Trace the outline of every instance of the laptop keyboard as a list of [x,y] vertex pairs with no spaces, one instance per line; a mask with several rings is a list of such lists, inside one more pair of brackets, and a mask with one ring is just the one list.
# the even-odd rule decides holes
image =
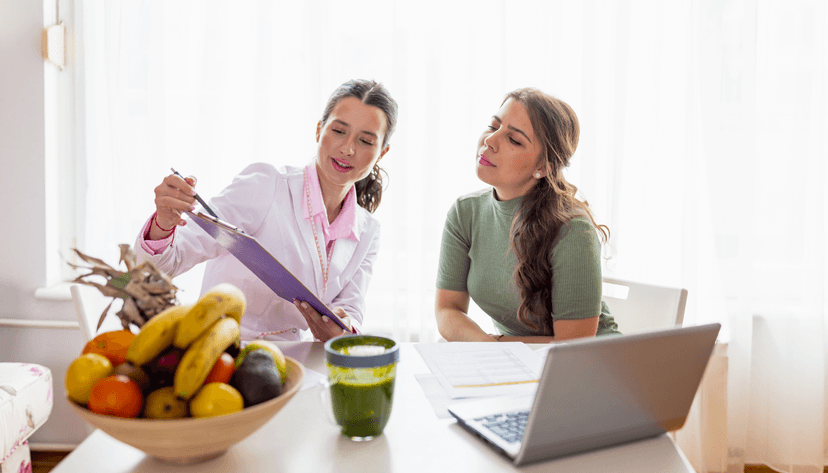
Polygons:
[[518,412],[481,417],[474,420],[481,423],[495,434],[510,443],[519,442],[523,437],[529,415],[529,411]]

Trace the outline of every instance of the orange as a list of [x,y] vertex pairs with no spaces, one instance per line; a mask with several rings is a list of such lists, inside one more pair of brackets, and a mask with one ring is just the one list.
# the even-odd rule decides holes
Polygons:
[[235,360],[229,353],[225,352],[219,357],[204,382],[205,385],[212,382],[229,383],[235,371]]
[[137,417],[141,412],[143,404],[143,395],[137,383],[124,375],[114,375],[97,382],[92,388],[89,398],[88,409],[94,413],[129,418]]
[[98,335],[87,343],[83,349],[82,354],[93,353],[97,353],[106,357],[112,362],[113,366],[117,366],[125,362],[128,349],[135,336],[130,330],[120,330],[102,333]]

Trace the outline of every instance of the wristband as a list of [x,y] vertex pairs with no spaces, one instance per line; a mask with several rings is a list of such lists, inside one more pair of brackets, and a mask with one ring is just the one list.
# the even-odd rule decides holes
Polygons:
[[160,226],[157,221],[157,215],[153,217],[153,222],[157,228],[158,227],[161,230],[165,232],[171,232],[175,230],[175,225],[173,228],[169,229],[165,229]]

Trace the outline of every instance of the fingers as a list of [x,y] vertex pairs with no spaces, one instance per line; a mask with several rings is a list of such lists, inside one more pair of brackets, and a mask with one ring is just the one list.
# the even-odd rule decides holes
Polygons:
[[195,188],[196,180],[192,175],[184,179],[171,173],[170,175],[166,176],[161,185],[156,188],[156,195],[159,191],[164,195],[176,198],[180,200],[189,202],[191,203],[195,201],[194,197],[196,193]]
[[167,197],[156,197],[155,201],[157,216],[156,215],[157,222],[166,228],[176,225],[182,225],[186,222],[181,217],[181,212],[195,207],[191,204],[183,203],[181,201]]
[[191,176],[186,179],[182,179],[174,174],[170,174],[164,178],[161,184],[154,189],[155,197],[154,202],[156,206],[157,216],[157,221],[166,228],[176,225],[182,225],[186,222],[181,219],[181,212],[194,209],[196,200],[194,199],[196,179]]
[[294,300],[294,304],[305,319],[315,339],[325,341],[327,338],[324,328],[324,323],[321,319],[320,314],[317,312],[305,302],[299,302],[298,300]]
[[326,316],[320,314],[307,303],[296,300],[294,300],[294,305],[304,317],[315,339],[322,341],[326,341],[331,338],[341,335],[345,333],[340,326]]
[[[343,308],[339,307],[336,307],[331,310],[349,329],[352,329],[351,319],[347,314]],[[332,323],[336,323],[333,320]]]
[[316,337],[316,329],[318,329],[321,319],[318,313],[311,307],[307,303],[294,300],[293,303],[296,308],[305,319],[309,327]]

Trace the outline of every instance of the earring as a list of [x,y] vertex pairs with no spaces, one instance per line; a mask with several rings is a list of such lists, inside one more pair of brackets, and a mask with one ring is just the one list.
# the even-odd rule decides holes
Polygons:
[[534,172],[534,176],[536,179],[540,179],[541,178],[541,174],[540,172],[536,172],[535,174]]

